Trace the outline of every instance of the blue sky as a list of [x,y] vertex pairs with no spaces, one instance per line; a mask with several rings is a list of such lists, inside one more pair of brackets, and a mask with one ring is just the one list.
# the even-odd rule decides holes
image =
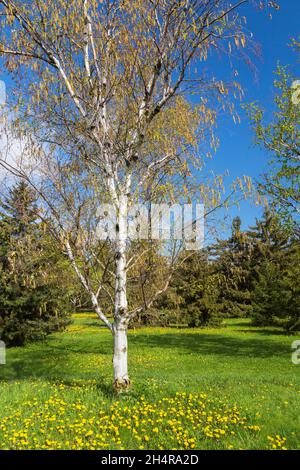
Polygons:
[[[273,10],[272,19],[269,18],[266,12],[262,12],[247,5],[243,6],[240,11],[247,17],[247,27],[254,35],[254,40],[261,46],[261,56],[252,59],[256,67],[256,74],[248,66],[242,63],[238,66],[239,74],[238,79],[242,86],[245,93],[244,102],[258,101],[266,111],[266,115],[271,116],[273,106],[274,90],[273,86],[274,72],[278,63],[282,65],[291,65],[294,73],[300,78],[300,68],[296,61],[296,55],[289,46],[292,38],[300,35],[300,0],[278,0],[280,11]],[[232,178],[246,174],[255,179],[266,169],[267,162],[270,155],[253,144],[254,135],[249,125],[249,121],[245,113],[240,110],[241,124],[235,125],[229,115],[224,116],[219,120],[217,132],[220,142],[220,146],[210,165],[217,173],[221,173],[227,168]],[[248,202],[244,202],[239,209],[229,212],[233,215],[237,214],[241,217],[244,228],[252,224],[262,211],[262,207],[256,207]],[[217,77],[223,76],[224,63],[215,59],[214,70]],[[236,102],[237,107],[241,106]]]

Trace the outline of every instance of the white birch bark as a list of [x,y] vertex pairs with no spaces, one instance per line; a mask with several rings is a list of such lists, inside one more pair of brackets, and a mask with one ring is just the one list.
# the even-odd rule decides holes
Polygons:
[[114,354],[113,358],[114,374],[114,383],[116,388],[126,388],[129,384],[127,357],[127,326],[126,319],[128,310],[127,293],[127,260],[126,256],[127,248],[127,232],[128,228],[127,223],[128,201],[127,195],[121,194],[119,198],[116,233],[115,248],[115,268],[116,272],[115,289],[115,305],[114,316],[115,320],[113,332],[114,338]]
[[115,250],[116,274],[115,297],[115,319],[119,320],[127,314],[127,295],[126,286],[127,282],[126,267],[127,223],[127,207],[128,203],[126,195],[120,195],[117,219]]
[[115,322],[113,331],[114,339],[114,354],[113,358],[114,380],[114,385],[116,389],[124,389],[128,387],[130,383],[128,372],[128,353],[127,330],[127,325],[122,322]]

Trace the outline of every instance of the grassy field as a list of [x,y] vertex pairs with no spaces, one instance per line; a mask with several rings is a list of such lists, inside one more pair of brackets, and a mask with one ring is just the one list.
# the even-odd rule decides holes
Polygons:
[[117,396],[112,391],[112,340],[109,332],[100,327],[96,318],[89,314],[77,314],[67,332],[53,335],[45,342],[7,350],[7,365],[0,367],[0,449],[247,449],[300,449],[300,367],[291,363],[291,344],[295,337],[283,335],[277,329],[258,329],[251,326],[248,321],[231,320],[221,329],[194,330],[170,328],[148,328],[130,331],[129,346],[130,368],[132,387],[128,393]]

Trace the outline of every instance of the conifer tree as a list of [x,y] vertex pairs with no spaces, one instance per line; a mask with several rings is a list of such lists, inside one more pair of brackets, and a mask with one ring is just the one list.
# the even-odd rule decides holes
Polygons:
[[173,285],[176,286],[177,295],[181,298],[180,307],[181,319],[187,322],[189,327],[218,326],[222,321],[222,315],[220,315],[220,275],[215,271],[213,263],[209,259],[207,251],[203,252],[196,252],[185,261],[176,274]]
[[60,330],[69,322],[68,308],[68,294],[67,289],[62,290],[59,280],[66,271],[65,262],[60,254],[53,248],[53,244],[43,230],[42,224],[37,220],[38,210],[33,191],[23,182],[18,182],[10,191],[3,203],[0,214],[0,338],[8,345],[21,345],[28,341],[41,338],[50,332]]
[[216,268],[218,272],[222,277],[223,281],[221,298],[222,304],[222,310],[225,316],[240,317],[248,316],[251,309],[249,280],[250,278],[250,261],[251,255],[249,241],[247,233],[241,230],[241,219],[237,217],[233,219],[232,228],[232,235],[226,240],[220,240],[211,248],[211,252],[215,259]]
[[300,314],[299,303],[300,299],[299,280],[299,241],[293,233],[281,223],[279,216],[272,210],[266,209],[263,216],[262,220],[256,222],[256,225],[248,232],[252,240],[252,274],[253,278],[252,282],[251,299],[253,311],[252,315],[255,324],[260,325],[276,325],[285,327],[287,329],[299,329],[299,322]]

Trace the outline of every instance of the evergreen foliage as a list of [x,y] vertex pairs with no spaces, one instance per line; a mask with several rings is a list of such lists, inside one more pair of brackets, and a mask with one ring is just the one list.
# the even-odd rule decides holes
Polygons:
[[7,197],[2,204],[0,216],[0,338],[8,345],[22,345],[29,341],[39,339],[54,331],[62,330],[69,322],[70,301],[67,288],[63,284],[62,279],[66,279],[67,267],[61,255],[53,248],[53,244],[45,229],[45,225],[38,222],[36,200],[34,193],[23,181],[11,188]]
[[264,326],[269,325],[281,326],[288,330],[296,330],[300,328],[300,300],[299,277],[300,271],[299,264],[300,248],[299,241],[285,226],[281,224],[279,217],[274,212],[266,210],[261,221],[257,221],[256,226],[249,231],[249,235],[252,239],[253,250],[252,255],[252,273],[253,279],[251,292],[252,312],[253,319],[255,324]]
[[250,293],[251,259],[251,251],[249,243],[248,233],[241,230],[241,219],[237,217],[233,219],[232,228],[232,232],[230,237],[225,240],[219,240],[210,250],[214,259],[215,269],[222,278],[222,289],[220,295],[220,300],[222,304],[222,311],[224,316],[229,317],[244,317],[249,316],[251,309]]
[[182,300],[180,304],[181,313],[189,327],[218,326],[222,321],[222,317],[220,314],[220,305],[219,301],[220,295],[220,275],[214,269],[214,265],[209,261],[207,252],[196,252],[185,261],[179,270],[177,276],[177,291]]

